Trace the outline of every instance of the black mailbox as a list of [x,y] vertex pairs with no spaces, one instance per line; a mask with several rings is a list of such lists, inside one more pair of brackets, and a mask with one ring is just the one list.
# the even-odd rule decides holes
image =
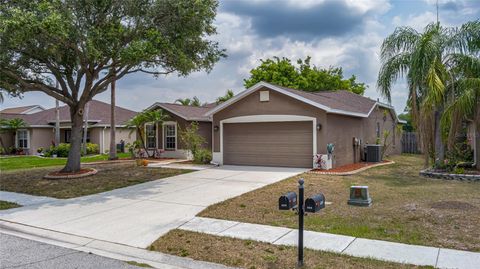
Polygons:
[[280,197],[279,200],[279,210],[289,210],[294,208],[297,204],[297,196],[295,192],[288,192]]
[[325,207],[325,199],[324,195],[320,193],[312,196],[306,199],[305,204],[305,211],[307,212],[314,213],[319,211]]

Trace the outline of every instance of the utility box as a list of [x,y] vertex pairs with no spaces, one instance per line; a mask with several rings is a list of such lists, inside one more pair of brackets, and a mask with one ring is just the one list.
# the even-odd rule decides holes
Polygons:
[[288,192],[280,197],[279,200],[279,210],[289,210],[295,208],[297,204],[297,194],[294,192]]
[[369,206],[372,204],[372,200],[369,194],[368,186],[351,186],[350,189],[350,198],[347,203],[350,205],[361,206]]
[[305,204],[305,210],[306,212],[315,213],[319,211],[324,208],[325,208],[325,198],[323,194],[319,193],[319,194],[314,195],[306,199]]
[[367,144],[365,148],[366,159],[365,157],[366,162],[381,162],[382,160],[381,155],[382,147],[381,145],[371,144]]

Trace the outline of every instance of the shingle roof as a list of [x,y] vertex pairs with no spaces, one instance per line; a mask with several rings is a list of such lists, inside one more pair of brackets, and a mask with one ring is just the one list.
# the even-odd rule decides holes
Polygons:
[[308,92],[279,86],[275,85],[281,88],[292,93],[296,94],[320,104],[328,107],[334,109],[357,113],[367,114],[376,103],[376,101],[366,97],[344,90],[330,91]]
[[31,105],[29,106],[24,106],[18,107],[6,108],[0,111],[0,113],[5,114],[22,114],[33,108],[38,107],[38,105]]
[[330,91],[308,92],[290,88],[280,86],[265,82],[260,82],[240,93],[230,100],[211,109],[205,114],[208,116],[218,112],[255,91],[264,87],[279,92],[326,111],[327,113],[331,113],[359,117],[367,117],[376,105],[394,110],[390,105],[379,103],[379,102],[366,97],[361,96],[345,90]]
[[[43,111],[31,114],[12,114],[0,113],[0,117],[8,119],[17,118],[22,118],[29,125],[47,125],[55,122],[55,108],[51,108]],[[97,125],[110,125],[110,104],[96,100],[93,100],[88,103],[89,107],[88,120],[93,122]],[[116,125],[122,125],[138,113],[118,106],[116,106],[115,114],[116,118]],[[70,116],[69,107],[65,105],[60,107],[60,122],[70,122]]]
[[157,106],[185,119],[185,120],[194,121],[196,120],[201,121],[209,121],[209,117],[205,116],[206,112],[211,109],[213,104],[208,104],[204,106],[188,106],[179,104],[167,103],[155,103],[151,108]]

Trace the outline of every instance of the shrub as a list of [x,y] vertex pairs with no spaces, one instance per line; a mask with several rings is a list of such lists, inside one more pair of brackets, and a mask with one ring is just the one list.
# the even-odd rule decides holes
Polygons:
[[199,132],[199,124],[196,122],[192,122],[189,127],[188,127],[184,130],[181,129],[179,133],[180,137],[185,149],[190,150],[193,156],[195,156],[197,152],[197,151],[201,150],[201,146],[205,143],[205,138],[201,136],[198,132]]
[[197,150],[194,155],[194,161],[195,163],[206,164],[210,163],[212,159],[212,155],[211,151],[203,148],[201,148]]
[[41,153],[45,150],[44,149],[43,147],[39,147],[38,149],[37,147],[37,153]]
[[462,167],[456,167],[453,171],[453,173],[458,174],[465,174],[465,169]]
[[55,149],[55,151],[57,155],[57,157],[68,157],[69,152],[70,148],[70,144],[64,143],[60,143]]
[[86,145],[87,155],[94,154],[98,154],[99,152],[99,145],[97,144],[91,143],[87,143]]

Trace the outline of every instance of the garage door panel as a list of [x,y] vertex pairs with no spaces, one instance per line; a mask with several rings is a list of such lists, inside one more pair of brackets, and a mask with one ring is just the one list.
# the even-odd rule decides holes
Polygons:
[[312,149],[313,145],[312,122],[305,122],[279,122],[257,123],[234,123],[224,124],[224,137],[223,142],[224,164],[250,165],[279,166],[296,167],[312,167]]

